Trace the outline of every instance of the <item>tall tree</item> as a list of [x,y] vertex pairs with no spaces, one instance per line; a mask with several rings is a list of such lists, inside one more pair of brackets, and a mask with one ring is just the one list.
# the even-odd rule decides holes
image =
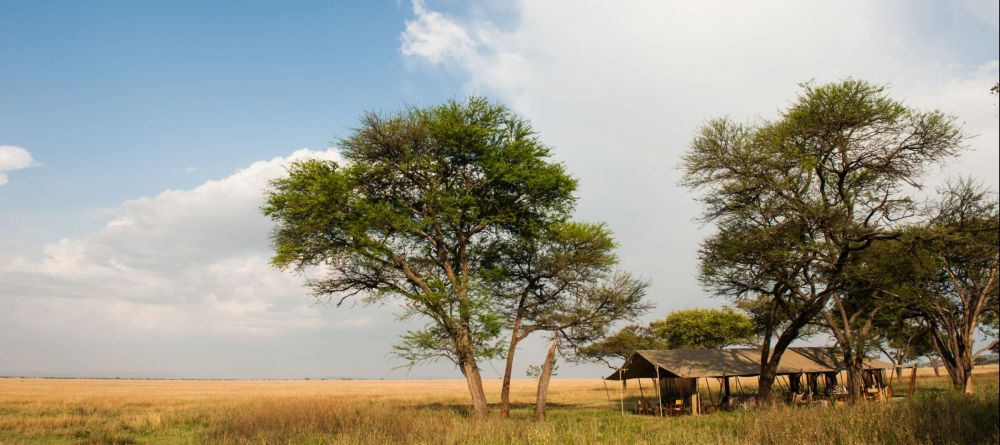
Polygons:
[[[933,205],[924,247],[937,261],[937,275],[932,282],[928,294],[919,307],[930,328],[936,351],[944,364],[956,388],[972,394],[973,388],[971,376],[976,355],[997,347],[996,316],[998,301],[998,262],[1000,258],[1000,218],[998,214],[997,195],[970,180],[962,180],[951,184],[942,191],[940,201]],[[992,342],[978,351],[974,349],[974,338],[977,328],[991,329]]]
[[841,277],[854,255],[868,248],[875,240],[896,238],[894,223],[913,214],[912,203],[901,191],[905,185],[919,186],[918,180],[925,167],[957,153],[964,138],[952,119],[936,111],[924,112],[912,109],[886,96],[885,89],[856,79],[818,86],[806,85],[798,100],[775,121],[741,125],[726,119],[715,119],[702,127],[684,158],[684,185],[705,192],[700,199],[704,205],[703,221],[716,224],[717,232],[702,243],[700,282],[714,293],[739,300],[764,296],[789,320],[773,345],[766,343],[762,347],[759,397],[768,400],[781,356],[805,325],[813,321],[834,295],[842,291]]
[[491,338],[500,332],[494,295],[480,291],[480,265],[489,245],[496,239],[564,220],[574,203],[575,180],[566,174],[562,165],[548,160],[550,152],[525,120],[481,97],[425,108],[412,108],[387,115],[367,113],[352,134],[338,143],[346,164],[308,160],[291,166],[287,177],[273,181],[263,212],[277,222],[272,236],[275,252],[273,264],[303,271],[315,267],[316,277],[307,281],[316,297],[335,297],[340,302],[359,295],[366,304],[399,298],[407,316],[421,316],[428,320],[428,329],[410,333],[403,342],[433,347],[437,353],[409,357],[415,359],[446,357],[455,361],[467,381],[476,417],[488,414],[478,362]]

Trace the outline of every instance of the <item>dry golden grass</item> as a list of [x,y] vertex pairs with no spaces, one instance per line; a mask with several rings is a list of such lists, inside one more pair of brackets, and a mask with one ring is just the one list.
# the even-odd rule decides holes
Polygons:
[[[803,408],[724,413],[708,416],[662,419],[619,414],[618,386],[595,379],[554,379],[550,392],[550,421],[543,423],[530,422],[530,406],[534,400],[534,381],[516,379],[513,384],[514,418],[471,422],[467,413],[468,394],[463,380],[349,381],[183,381],[0,379],[0,443],[91,443],[114,444],[143,443],[485,443],[794,443],[806,440],[817,443],[994,443],[998,442],[997,371],[995,367],[976,377],[980,395],[968,399],[949,390],[946,378],[920,377],[917,397],[904,403],[859,406],[840,409]],[[485,387],[494,404],[499,393],[499,380],[488,380]],[[636,385],[630,385],[628,407],[638,394]],[[954,425],[955,435],[939,425]]]

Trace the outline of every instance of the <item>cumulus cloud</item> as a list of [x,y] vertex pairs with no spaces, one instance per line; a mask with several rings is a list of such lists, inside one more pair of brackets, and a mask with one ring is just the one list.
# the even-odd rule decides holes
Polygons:
[[412,4],[415,18],[406,22],[401,38],[400,50],[405,56],[469,76],[472,86],[484,85],[501,90],[511,95],[516,94],[520,83],[518,77],[527,60],[517,47],[516,36],[502,31],[491,22],[482,20],[467,24],[439,12],[428,9],[422,0],[414,0]]
[[[972,174],[995,186],[998,180],[996,99],[986,94],[999,75],[995,51],[955,51],[952,42],[997,41],[995,2],[969,1],[953,8],[932,2],[870,2],[859,0],[832,2],[771,1],[675,2],[658,1],[614,2],[568,0],[539,2],[515,1],[508,4],[517,18],[504,28],[473,13],[444,14],[416,0],[413,4],[414,17],[402,31],[400,51],[408,60],[462,74],[467,90],[490,94],[529,118],[580,182],[579,218],[608,221],[621,243],[620,256],[625,267],[653,280],[651,296],[661,306],[655,315],[678,307],[720,304],[706,299],[695,278],[697,247],[706,230],[693,221],[701,210],[688,191],[678,186],[678,163],[699,124],[712,117],[727,116],[740,120],[772,118],[795,98],[799,82],[823,82],[852,77],[890,85],[890,94],[914,106],[939,108],[956,116],[973,138],[964,158],[932,173],[929,184],[951,175]],[[954,15],[939,14],[942,7]]]
[[132,199],[105,211],[108,222],[96,232],[77,238],[65,238],[43,245],[40,252],[22,254],[0,268],[0,293],[12,322],[39,329],[70,325],[83,330],[98,327],[120,333],[243,335],[275,335],[291,331],[315,329],[337,323],[364,324],[363,314],[345,313],[333,323],[308,298],[300,277],[273,269],[268,262],[270,221],[260,214],[263,192],[269,181],[283,174],[289,162],[309,158],[338,159],[336,152],[300,150],[286,157],[257,162],[225,178],[208,182],[188,190],[168,190],[153,197]]
[[36,164],[29,152],[23,148],[17,146],[5,145],[0,145],[0,186],[4,185],[9,181],[7,173],[12,171],[26,168]]

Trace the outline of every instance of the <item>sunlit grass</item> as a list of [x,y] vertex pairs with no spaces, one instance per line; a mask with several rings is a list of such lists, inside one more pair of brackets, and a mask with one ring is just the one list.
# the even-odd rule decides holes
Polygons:
[[[967,398],[948,389],[948,379],[920,376],[915,397],[902,402],[833,408],[780,406],[769,410],[728,412],[694,417],[658,418],[619,413],[618,386],[609,385],[607,392],[600,380],[556,379],[552,384],[549,422],[539,423],[529,420],[534,391],[533,381],[515,381],[512,396],[515,406],[512,420],[495,416],[479,422],[469,421],[465,386],[463,381],[333,381],[253,382],[0,379],[0,443],[128,444],[133,443],[216,443],[240,444],[285,443],[659,443],[794,443],[835,444],[892,443],[996,443],[1000,440],[997,373],[976,375],[977,396]],[[499,381],[487,381],[487,392],[495,398],[499,391]],[[637,396],[635,384],[626,395]]]

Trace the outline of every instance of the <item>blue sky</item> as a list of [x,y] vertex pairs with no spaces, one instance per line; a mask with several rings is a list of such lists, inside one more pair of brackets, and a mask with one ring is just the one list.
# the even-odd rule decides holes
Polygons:
[[461,91],[408,70],[397,50],[402,23],[410,13],[408,5],[388,1],[357,4],[329,2],[143,2],[6,2],[0,3],[0,82],[0,131],[5,143],[29,148],[35,159],[46,167],[23,175],[0,198],[5,209],[82,209],[112,205],[130,197],[154,194],[167,188],[188,187],[229,173],[236,167],[303,147],[324,147],[351,124],[361,109],[394,108],[405,102],[434,102]]
[[[0,285],[0,351],[0,373],[211,377],[402,376],[455,377],[452,367],[439,364],[402,372],[385,354],[406,325],[394,320],[392,307],[334,308],[311,303],[295,277],[268,268],[267,223],[257,212],[260,188],[292,158],[334,157],[329,142],[348,133],[360,112],[430,104],[476,92],[506,103],[531,120],[580,182],[579,218],[607,222],[619,237],[623,267],[653,281],[650,298],[660,306],[651,318],[672,309],[724,304],[703,294],[694,277],[696,245],[708,230],[693,222],[699,206],[678,183],[677,163],[698,124],[711,117],[768,118],[795,97],[798,82],[856,77],[890,85],[893,95],[919,108],[939,108],[958,117],[972,138],[966,155],[928,173],[928,189],[955,175],[972,175],[997,189],[997,99],[986,95],[998,72],[997,1],[776,2],[695,4],[675,2],[380,2],[93,2],[0,0],[0,150],[18,150],[20,158],[0,165]],[[540,344],[529,343],[518,370],[542,357]],[[600,367],[565,367],[565,375],[595,375]]]

